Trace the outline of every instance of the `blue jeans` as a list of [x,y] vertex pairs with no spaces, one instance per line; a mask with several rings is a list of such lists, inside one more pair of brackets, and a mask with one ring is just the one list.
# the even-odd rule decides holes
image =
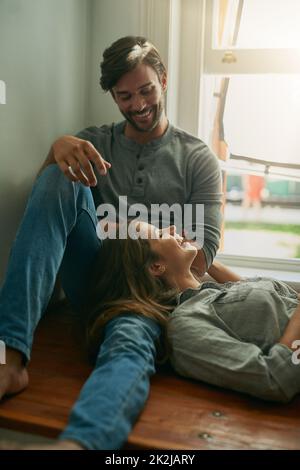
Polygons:
[[[6,277],[0,293],[0,338],[9,346],[22,352],[27,362],[30,358],[34,331],[49,302],[59,270],[63,289],[74,308],[78,310],[84,301],[88,286],[91,267],[101,242],[96,235],[97,218],[91,191],[79,183],[72,183],[67,180],[56,165],[50,165],[42,173],[36,181],[10,255]],[[71,439],[81,443],[86,449],[117,449],[122,446],[147,398],[149,390],[149,378],[155,371],[155,343],[161,332],[158,324],[150,319],[137,315],[123,314],[110,321],[105,329],[104,339],[99,350],[94,370],[86,382],[77,401],[71,411],[68,424],[59,439]]]

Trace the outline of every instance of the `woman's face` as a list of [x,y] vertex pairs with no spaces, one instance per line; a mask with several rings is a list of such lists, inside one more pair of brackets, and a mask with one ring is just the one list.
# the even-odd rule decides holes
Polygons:
[[176,232],[176,226],[170,226],[164,229],[160,230],[154,226],[143,222],[139,223],[139,224],[139,231],[144,238],[148,238],[152,251],[158,255],[159,263],[163,266],[165,271],[170,275],[177,275],[186,270],[189,269],[193,261],[197,254],[197,248],[192,245]]

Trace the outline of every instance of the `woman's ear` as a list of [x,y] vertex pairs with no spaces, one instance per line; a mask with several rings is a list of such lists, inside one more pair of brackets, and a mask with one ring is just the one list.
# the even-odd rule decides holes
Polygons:
[[149,271],[150,269],[151,274],[157,277],[162,276],[164,273],[167,267],[160,263],[152,263],[150,266]]

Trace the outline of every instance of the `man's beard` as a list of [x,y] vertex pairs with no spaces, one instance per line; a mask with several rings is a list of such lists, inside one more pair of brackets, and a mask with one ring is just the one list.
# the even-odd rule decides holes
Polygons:
[[150,132],[154,130],[158,125],[160,123],[161,119],[164,109],[164,97],[162,96],[158,104],[151,106],[151,110],[153,110],[153,114],[152,123],[149,128],[144,128],[139,126],[134,119],[131,118],[131,115],[136,113],[126,113],[122,111],[121,112],[124,117],[129,124],[136,130],[139,132]]

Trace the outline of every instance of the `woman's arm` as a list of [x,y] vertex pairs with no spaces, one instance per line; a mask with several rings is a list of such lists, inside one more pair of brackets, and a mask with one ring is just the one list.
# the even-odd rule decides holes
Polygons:
[[[252,395],[267,400],[281,402],[286,402],[292,399],[300,390],[300,383],[299,366],[292,364],[292,351],[278,342],[266,353],[253,343],[242,342],[228,334],[223,330],[205,321],[210,315],[194,315],[190,317],[185,313],[174,317],[168,323],[168,337],[171,348],[171,362],[176,371],[181,375]],[[201,312],[210,312],[209,305],[202,304]]]
[[242,278],[231,270],[221,263],[214,261],[213,263],[207,271],[210,276],[218,282],[220,283],[224,283],[230,281],[237,282],[235,281],[240,281]]

